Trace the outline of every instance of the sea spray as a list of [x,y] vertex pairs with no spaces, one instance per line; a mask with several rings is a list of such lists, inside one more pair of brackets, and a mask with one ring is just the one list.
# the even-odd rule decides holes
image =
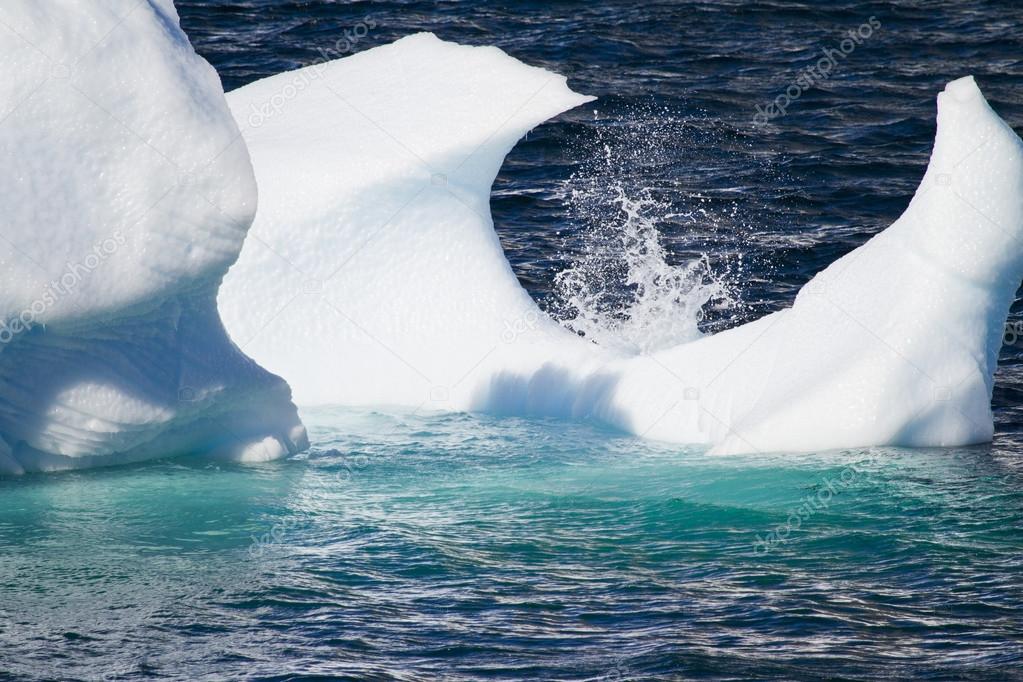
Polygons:
[[[734,205],[726,209],[725,215],[708,207],[708,199],[687,193],[674,178],[668,160],[677,158],[676,149],[667,154],[666,147],[679,145],[699,134],[677,118],[658,112],[641,112],[637,120],[614,126],[595,126],[597,148],[580,156],[593,159],[571,177],[566,195],[573,221],[580,226],[578,242],[566,257],[569,266],[556,276],[550,309],[564,326],[600,345],[630,353],[650,353],[694,340],[703,335],[703,323],[708,310],[727,311],[740,306],[734,279],[742,265],[741,252],[733,262],[721,258],[713,264],[698,243],[686,247],[686,257],[675,255],[665,245],[662,233],[681,228],[689,237],[715,230],[725,222],[737,223]],[[659,186],[634,182],[626,174],[638,164],[663,168],[665,183]]]
[[564,325],[598,344],[630,352],[651,352],[699,338],[702,334],[699,328],[705,306],[712,302],[728,302],[727,286],[714,276],[707,258],[703,255],[672,266],[661,242],[654,215],[660,204],[651,198],[631,199],[617,186],[611,199],[617,207],[617,214],[594,226],[586,237],[587,247],[575,262],[555,278],[555,291],[568,315],[562,319]]

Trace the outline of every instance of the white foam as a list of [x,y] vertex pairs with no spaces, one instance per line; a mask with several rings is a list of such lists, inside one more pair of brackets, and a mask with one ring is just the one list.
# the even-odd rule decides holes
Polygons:
[[255,210],[256,190],[247,152],[225,103],[217,73],[192,51],[170,0],[106,0],[83,3],[40,3],[33,0],[6,0],[0,7],[0,51],[7,75],[0,84],[0,148],[8,162],[0,170],[0,211],[5,217],[0,249],[0,472],[79,468],[193,451],[251,460],[253,445],[273,440],[267,457],[304,448],[305,436],[285,384],[237,351],[226,335],[214,306],[218,283],[238,253]]
[[523,65],[493,48],[468,48],[420,34],[349,58],[260,81],[227,97],[252,153],[262,200],[253,231],[220,294],[221,308],[232,337],[267,367],[287,377],[303,403],[382,404],[595,418],[647,437],[713,445],[716,451],[806,450],[875,445],[956,445],[991,438],[990,395],[1003,324],[1022,273],[1020,251],[1023,143],[992,111],[970,78],[954,82],[939,99],[938,133],[930,166],[909,209],[893,226],[826,269],[801,291],[793,307],[736,329],[659,351],[638,354],[587,342],[553,322],[535,306],[515,280],[494,233],[488,209],[489,188],[507,151],[526,131],[551,116],[588,100],[567,89],[563,77]]
[[676,265],[670,264],[661,240],[655,218],[666,209],[661,203],[642,192],[640,198],[631,198],[621,185],[597,188],[592,185],[572,193],[571,202],[584,205],[590,227],[585,233],[582,251],[555,278],[555,293],[563,325],[601,346],[632,354],[653,352],[698,339],[703,335],[699,327],[705,307],[712,301],[724,303],[730,300],[727,288],[714,274],[706,257],[694,258]]

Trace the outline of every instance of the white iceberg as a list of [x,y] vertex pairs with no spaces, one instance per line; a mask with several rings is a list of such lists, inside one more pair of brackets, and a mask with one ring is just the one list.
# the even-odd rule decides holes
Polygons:
[[230,335],[247,352],[290,381],[299,404],[384,404],[456,409],[472,408],[482,380],[501,370],[534,371],[537,364],[564,354],[566,362],[598,352],[542,314],[516,280],[489,218],[489,191],[504,157],[527,130],[552,116],[592,99],[570,92],[563,77],[519,62],[495,48],[460,46],[422,33],[340,60],[274,76],[229,93],[228,99],[254,159],[261,206],[239,260],[226,277],[218,302]]
[[806,450],[878,445],[957,445],[990,440],[992,379],[1007,312],[1023,273],[1019,240],[1023,223],[1023,143],[987,104],[971,77],[954,81],[939,97],[938,133],[928,171],[906,213],[887,230],[830,266],[805,286],[792,307],[741,327],[656,353],[632,355],[596,346],[565,330],[540,311],[516,280],[493,229],[489,211],[489,189],[507,152],[532,126],[590,99],[569,91],[564,78],[520,63],[494,48],[465,47],[423,33],[351,57],[258,81],[227,96],[251,152],[261,204],[247,242],[220,292],[221,313],[233,338],[260,363],[289,380],[300,404],[390,404],[425,408],[594,418],[637,434],[670,441],[713,445],[715,452]]
[[0,170],[2,226],[0,242],[0,473],[75,468],[132,461],[181,452],[200,452],[237,460],[268,459],[305,448],[306,437],[284,381],[260,368],[231,343],[218,316],[214,301],[221,278],[238,255],[256,207],[256,188],[245,145],[228,110],[217,73],[192,51],[170,0],[110,0],[74,3],[41,3],[36,0],[6,0],[0,7],[0,54],[8,76],[0,84],[0,150],[8,161]]
[[303,450],[308,444],[285,381],[255,364],[243,350],[292,383],[298,403],[371,404],[593,418],[650,438],[712,445],[715,451],[804,450],[876,445],[954,445],[985,441],[992,437],[991,390],[1004,323],[1023,270],[1023,141],[990,109],[971,77],[954,81],[939,97],[938,132],[929,168],[910,207],[890,228],[829,267],[803,288],[792,307],[741,327],[655,353],[633,353],[596,345],[564,329],[539,310],[516,280],[492,227],[488,192],[506,154],[531,127],[591,99],[572,92],[563,77],[522,64],[494,48],[460,47],[424,33],[344,59],[265,79],[230,94],[227,108],[216,73],[191,50],[170,0],[112,0],[57,8],[27,0],[10,0],[0,7],[0,51],[15,77],[0,84],[0,146],[14,162],[3,169],[5,228],[0,231],[0,473],[86,467],[193,451],[236,460],[263,460]]

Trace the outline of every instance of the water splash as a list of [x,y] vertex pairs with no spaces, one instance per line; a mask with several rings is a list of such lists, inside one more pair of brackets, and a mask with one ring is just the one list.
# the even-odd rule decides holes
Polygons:
[[630,169],[658,164],[663,139],[679,139],[683,124],[674,119],[660,119],[653,131],[648,124],[635,129],[597,128],[600,151],[587,157],[593,160],[571,178],[568,196],[572,215],[582,228],[580,243],[567,258],[569,266],[555,277],[552,310],[564,326],[600,345],[630,353],[649,353],[702,337],[701,326],[706,310],[735,307],[738,299],[728,282],[731,266],[719,262],[713,269],[709,257],[700,250],[687,249],[689,258],[672,257],[663,243],[661,226],[669,223],[700,228],[717,220],[696,198],[691,200],[678,191],[678,186],[658,187],[634,183],[627,175]]
[[[673,266],[669,263],[656,226],[656,213],[659,203],[648,197],[633,199],[627,196],[620,186],[612,190],[618,214],[601,223],[587,235],[588,247],[572,266],[558,274],[555,280],[555,292],[564,308],[573,312],[561,319],[564,325],[599,344],[629,352],[651,352],[699,338],[704,306],[713,300],[727,298],[727,290],[722,282],[714,278],[705,255]],[[620,291],[613,287],[614,283],[621,283]]]

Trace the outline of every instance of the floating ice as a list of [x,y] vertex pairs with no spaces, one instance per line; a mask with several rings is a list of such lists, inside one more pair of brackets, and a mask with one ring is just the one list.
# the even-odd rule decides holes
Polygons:
[[0,286],[0,473],[61,469],[134,461],[186,451],[244,460],[271,458],[306,447],[306,439],[285,383],[257,366],[229,341],[214,305],[219,282],[238,254],[255,209],[256,190],[247,152],[225,103],[217,73],[192,51],[170,0],[111,0],[71,3],[6,0],[0,7],[0,53],[8,75],[0,84],[0,148],[7,162],[0,169],[2,227]]
[[[718,451],[825,449],[866,445],[951,446],[988,441],[994,433],[990,399],[1006,318],[1023,274],[1023,141],[992,111],[971,76],[951,82],[938,97],[937,135],[928,168],[909,207],[892,226],[816,275],[799,293],[792,308],[687,347],[674,348],[656,358],[698,388],[699,425]],[[652,434],[673,439],[681,434],[671,414],[650,429]]]
[[218,302],[231,338],[264,366],[288,379],[300,404],[390,404],[466,410],[478,405],[486,384],[498,371],[534,372],[539,364],[563,354],[568,367],[601,352],[543,315],[516,280],[493,229],[489,209],[490,187],[506,154],[530,127],[591,99],[569,91],[564,77],[524,65],[495,48],[461,46],[422,33],[339,60],[273,76],[228,94],[228,100],[253,156],[261,205],[241,256],[225,280]]
[[458,46],[423,33],[351,57],[256,82],[227,96],[253,157],[261,202],[252,233],[221,291],[221,309],[232,336],[261,363],[290,380],[299,403],[375,404],[595,418],[637,434],[670,441],[709,444],[718,452],[821,449],[888,444],[914,446],[966,444],[990,439],[992,379],[1007,311],[1022,276],[1023,143],[987,104],[971,77],[954,81],[939,97],[938,134],[928,170],[909,209],[890,228],[824,270],[802,289],[792,307],[735,329],[656,352],[632,353],[587,342],[551,321],[517,284],[495,235],[488,208],[490,186],[506,153],[525,132],[545,119],[589,100],[570,91],[561,76],[524,65],[495,49]]

